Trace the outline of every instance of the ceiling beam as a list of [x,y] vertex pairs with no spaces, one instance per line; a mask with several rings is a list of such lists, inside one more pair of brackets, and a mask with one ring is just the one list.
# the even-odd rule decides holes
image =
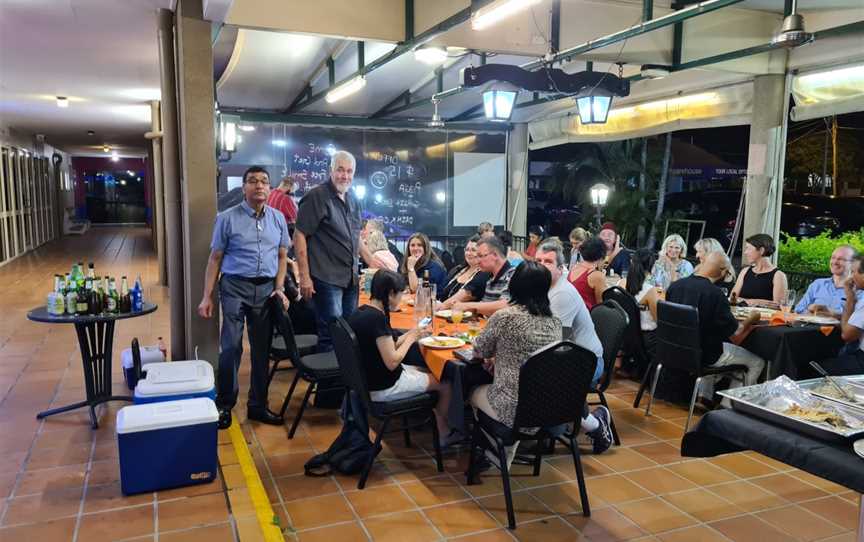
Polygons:
[[[420,45],[424,44],[442,35],[451,29],[470,20],[472,12],[490,3],[493,0],[473,0],[471,6],[465,8],[429,29],[414,37],[400,43],[388,53],[374,60],[362,68],[336,83],[336,87],[357,77],[366,75],[378,69]],[[310,96],[288,109],[290,113],[296,112],[324,98],[331,88],[326,89]]]
[[330,60],[335,61],[347,48],[350,42],[346,41],[341,41],[332,49],[329,56],[321,61],[317,67],[311,72],[310,76],[306,79],[306,83],[302,89],[292,101],[290,105],[283,112],[287,112],[309,95],[311,95],[312,87],[317,79],[327,71]]
[[401,102],[403,106],[411,103],[410,98],[421,89],[435,80],[439,93],[443,88],[443,74],[458,64],[462,58],[476,53],[469,52],[462,56],[449,59],[443,64],[421,79],[411,87],[401,93],[388,103],[370,116],[370,118],[376,118],[384,116],[390,113],[389,110]]

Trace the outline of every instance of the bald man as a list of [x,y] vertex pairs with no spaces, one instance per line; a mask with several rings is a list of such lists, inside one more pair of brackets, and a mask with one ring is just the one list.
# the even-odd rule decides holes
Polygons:
[[[808,313],[835,317],[839,319],[842,314],[846,304],[846,289],[844,285],[851,274],[852,261],[857,257],[857,250],[849,244],[843,244],[833,250],[829,263],[831,276],[814,280],[796,305],[795,310],[798,314]],[[855,301],[856,305],[864,299],[864,291],[855,291]]]
[[[724,253],[713,252],[708,255],[694,274],[674,282],[669,288],[666,294],[666,301],[695,307],[699,314],[699,321],[703,366],[719,367],[731,365],[743,365],[747,367],[744,384],[748,386],[755,384],[765,365],[765,361],[739,345],[747,335],[751,326],[759,320],[759,314],[754,312],[748,319],[739,324],[732,313],[727,299],[721,290],[715,284],[725,276],[731,264]],[[699,395],[711,400],[713,396],[714,379],[705,376]],[[741,383],[733,379],[731,387],[739,387]]]

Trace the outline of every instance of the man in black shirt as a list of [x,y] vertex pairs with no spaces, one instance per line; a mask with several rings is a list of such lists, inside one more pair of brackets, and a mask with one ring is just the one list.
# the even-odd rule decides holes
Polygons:
[[[732,365],[746,365],[745,386],[755,384],[765,365],[765,361],[739,345],[751,328],[759,319],[759,314],[755,312],[739,325],[732,313],[728,301],[721,290],[713,284],[723,278],[727,271],[727,260],[722,253],[710,253],[692,276],[673,282],[666,294],[666,301],[693,306],[698,310],[702,353],[702,365],[718,367]],[[710,398],[713,394],[713,381],[708,384],[703,383],[699,395]],[[732,387],[741,386],[738,381],[733,380]]]

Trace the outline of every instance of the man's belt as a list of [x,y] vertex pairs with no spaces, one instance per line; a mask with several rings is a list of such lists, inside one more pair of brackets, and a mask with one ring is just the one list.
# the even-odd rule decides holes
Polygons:
[[251,283],[255,285],[262,285],[268,283],[272,283],[275,281],[275,277],[246,277],[238,275],[227,274],[223,275],[232,279]]

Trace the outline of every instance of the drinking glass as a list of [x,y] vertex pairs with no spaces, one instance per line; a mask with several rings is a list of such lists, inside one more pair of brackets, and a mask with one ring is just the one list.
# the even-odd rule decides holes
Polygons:
[[451,312],[451,319],[452,323],[457,325],[461,323],[463,318],[464,312],[461,310],[455,310]]
[[796,299],[796,294],[795,290],[789,289],[781,301],[781,310],[784,317],[784,321],[788,321],[788,317],[795,303]]
[[468,328],[467,332],[468,336],[472,342],[479,334],[480,330],[480,326],[479,321],[475,320],[471,320],[468,324]]

